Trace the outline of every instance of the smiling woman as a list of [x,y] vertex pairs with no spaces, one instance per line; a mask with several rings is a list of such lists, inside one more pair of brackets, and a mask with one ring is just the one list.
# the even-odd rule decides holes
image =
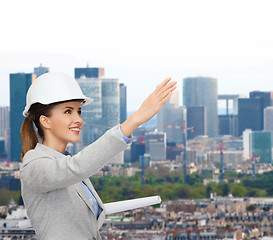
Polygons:
[[[94,239],[101,239],[99,231],[105,219],[105,208],[99,196],[96,192],[89,178],[103,167],[109,160],[132,144],[132,133],[139,126],[152,118],[169,98],[172,92],[176,87],[176,82],[167,84],[171,78],[165,79],[144,101],[140,108],[124,122],[113,127],[107,131],[97,140],[73,156],[65,150],[68,142],[78,142],[80,138],[80,132],[84,124],[81,114],[81,106],[91,103],[93,99],[85,97],[75,79],[61,73],[47,73],[42,75],[34,81],[28,90],[25,109],[23,114],[26,118],[21,127],[22,149],[21,155],[22,163],[20,168],[22,195],[31,223],[39,239],[59,239],[75,239],[79,240]],[[37,132],[43,140],[39,143],[33,124],[38,128]]]
[[71,101],[64,103],[55,105],[51,111],[52,114],[51,117],[41,116],[40,119],[41,125],[43,126],[44,132],[45,137],[44,138],[43,144],[48,146],[61,153],[65,154],[65,148],[69,142],[78,142],[80,139],[80,131],[83,125],[83,120],[81,116],[81,102],[77,101],[73,102]]

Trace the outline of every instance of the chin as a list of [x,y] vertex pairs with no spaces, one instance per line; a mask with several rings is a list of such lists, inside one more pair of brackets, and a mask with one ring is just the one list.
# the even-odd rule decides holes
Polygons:
[[70,142],[75,143],[76,143],[80,141],[80,139],[77,139]]

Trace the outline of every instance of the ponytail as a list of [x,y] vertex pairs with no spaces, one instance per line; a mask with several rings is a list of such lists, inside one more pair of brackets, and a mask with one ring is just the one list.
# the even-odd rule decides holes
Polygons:
[[27,151],[28,151],[35,148],[35,147],[38,142],[38,140],[35,129],[34,130],[33,122],[30,116],[29,116],[25,118],[22,124],[20,132],[22,142],[21,159],[22,160]]

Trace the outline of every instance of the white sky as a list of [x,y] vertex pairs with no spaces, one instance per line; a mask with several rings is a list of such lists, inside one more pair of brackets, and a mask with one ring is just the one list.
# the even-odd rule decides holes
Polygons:
[[186,77],[199,76],[210,76],[218,79],[218,94],[247,94],[251,90],[273,91],[273,33],[272,29],[273,17],[273,0],[197,0],[163,1],[145,0],[131,1],[113,0],[105,1],[79,0],[75,1],[53,0],[42,1],[38,0],[10,0],[0,2],[0,106],[9,105],[9,73],[22,72],[30,72],[41,63],[52,71],[61,71],[73,75],[75,67],[85,67],[88,61],[90,67],[105,67],[105,77],[118,79],[127,85],[128,111],[134,111],[138,109],[144,100],[156,87],[159,83],[169,76],[178,81],[178,88],[180,92],[180,104],[182,104],[182,79]]

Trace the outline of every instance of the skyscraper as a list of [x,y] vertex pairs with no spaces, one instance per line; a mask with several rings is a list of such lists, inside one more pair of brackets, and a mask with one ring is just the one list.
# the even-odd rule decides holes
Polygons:
[[23,73],[15,73],[10,75],[10,160],[12,161],[21,162],[21,151],[22,145],[20,135],[20,131],[22,123],[25,118],[22,113],[25,107],[26,103],[26,95],[29,88],[31,84],[35,79],[36,74],[30,73],[29,74]]
[[272,106],[273,104],[273,92],[257,91],[253,91],[249,93],[249,97],[252,98],[261,98],[262,100],[262,107],[265,108],[269,106]]
[[3,106],[5,107],[0,107],[0,137],[5,137],[5,132],[9,127],[9,107],[7,106]]
[[193,130],[188,130],[187,133],[187,139],[192,139],[198,136],[203,135],[207,135],[207,129],[206,110],[204,106],[191,106],[187,107],[187,127],[189,128],[193,128]]
[[[252,157],[252,156],[261,163],[272,163],[272,132],[270,131],[248,131],[249,136],[250,137],[243,139],[247,141],[249,138],[249,156]],[[244,146],[246,145],[248,144],[244,144]]]
[[273,107],[271,106],[270,106],[264,109],[264,130],[273,132]]
[[102,121],[104,125],[105,125],[107,130],[119,123],[120,123],[120,95],[119,88],[120,90],[119,83],[119,79],[116,79],[102,78]]
[[127,118],[127,87],[123,84],[125,83],[121,83],[119,84],[120,86],[120,123],[123,123]]
[[89,68],[88,66],[85,68],[75,68],[74,70],[74,74],[75,78],[80,78],[84,76],[84,77],[89,78],[104,78],[104,68]]
[[261,114],[261,118],[262,124],[264,121],[264,110],[265,108],[273,105],[273,92],[256,91],[253,91],[249,93],[249,98],[253,99],[254,98],[260,98],[261,100],[261,105],[262,109]]
[[[79,84],[84,94],[89,97],[95,99],[91,104],[82,107],[83,111],[82,113],[82,117],[84,121],[81,138],[82,146],[86,146],[90,144],[96,140],[101,136],[108,130],[116,125],[120,123],[120,88],[119,79],[104,78],[104,68],[88,68],[75,68],[75,78]],[[124,160],[123,152],[122,152],[116,156],[107,163],[112,164],[122,164]],[[78,148],[82,148],[81,147],[78,143]]]
[[262,99],[260,98],[239,98],[238,101],[238,134],[240,137],[245,129],[250,129],[253,131],[261,131],[263,128],[263,116],[262,118],[263,112],[263,108]]
[[197,106],[204,106],[206,109],[206,119],[207,135],[210,137],[214,137],[218,135],[218,120],[217,87],[217,79],[208,77],[191,77],[183,79],[183,102],[184,106],[188,107]]
[[82,134],[81,139],[83,146],[86,146],[93,142],[102,135],[104,128],[103,124],[100,122],[102,117],[102,93],[101,89],[102,85],[101,83],[101,79],[95,78],[86,78],[84,75],[80,78],[75,78],[81,88],[83,93],[88,97],[95,99],[93,102],[87,105],[82,107],[82,116],[84,123],[83,128],[81,134]]
[[9,107],[7,106],[3,107],[0,107],[0,138],[3,138],[4,140],[5,146],[5,150],[9,155],[9,148],[10,144],[9,133],[10,126],[9,125]]
[[39,67],[35,67],[34,70],[35,75],[36,73],[36,78],[37,78],[41,75],[45,73],[48,73],[49,72],[49,68],[47,67],[42,66],[42,65],[41,63]]

